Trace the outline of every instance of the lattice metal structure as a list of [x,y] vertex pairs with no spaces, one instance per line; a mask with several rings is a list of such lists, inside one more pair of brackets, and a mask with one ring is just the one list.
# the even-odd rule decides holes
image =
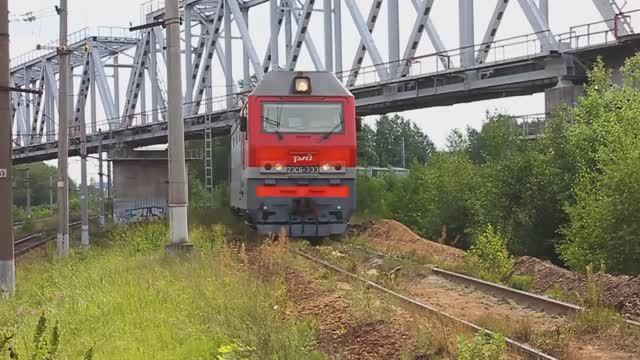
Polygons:
[[[356,96],[359,115],[377,114],[539,92],[557,85],[560,79],[583,80],[585,66],[599,54],[631,48],[640,42],[636,30],[640,28],[640,11],[623,11],[615,0],[576,0],[576,6],[593,6],[603,16],[600,22],[571,28],[569,32],[555,33],[548,25],[548,0],[482,0],[482,5],[495,6],[481,42],[477,43],[474,29],[479,1],[458,0],[457,13],[447,15],[458,22],[459,43],[445,44],[430,15],[442,0],[182,0],[181,12],[183,20],[184,94],[185,131],[187,136],[203,136],[205,127],[211,131],[210,136],[224,134],[238,108],[241,89],[237,83],[252,84],[253,78],[260,80],[266,71],[311,69],[333,71]],[[117,143],[138,146],[166,142],[166,71],[164,30],[158,26],[133,33],[125,29],[101,28],[95,33],[86,30],[70,35],[76,90],[67,98],[75,113],[70,117],[71,138],[78,136],[74,126],[82,112],[89,111],[89,152],[96,151],[99,135],[105,148]],[[40,95],[14,93],[14,157],[18,163],[55,158],[57,85],[58,65],[52,43],[35,52],[12,60],[12,78],[16,87],[40,90]],[[512,8],[520,8],[531,31],[504,39],[496,39],[501,23]],[[143,23],[161,21],[164,16],[163,1],[154,0],[143,5]],[[253,28],[250,16],[268,18],[269,27]],[[347,28],[355,32],[357,47],[343,42]],[[401,22],[411,24],[408,34],[401,33]],[[400,19],[401,9],[406,15],[406,6],[410,6],[411,16]],[[387,28],[375,26],[386,15]],[[77,150],[72,140],[71,154]]]

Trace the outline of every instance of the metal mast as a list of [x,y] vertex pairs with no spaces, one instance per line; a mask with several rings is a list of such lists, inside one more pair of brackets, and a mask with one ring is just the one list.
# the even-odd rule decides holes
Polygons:
[[69,54],[67,44],[67,23],[68,19],[67,0],[60,0],[59,12],[60,20],[60,25],[59,60],[60,68],[58,100],[59,115],[58,122],[58,172],[57,193],[58,215],[57,251],[59,256],[68,256],[69,252],[69,230],[68,197],[68,129],[69,116],[68,114],[69,96],[68,88],[69,76]]
[[0,197],[0,297],[7,298],[15,292],[15,272],[13,226],[12,206],[13,204],[12,185],[11,126],[11,102],[10,97],[9,42],[8,11],[8,0],[0,0],[0,193],[4,195]]
[[81,185],[80,189],[81,201],[81,244],[82,248],[89,248],[89,222],[88,209],[89,205],[87,177],[87,146],[85,112],[84,105],[81,109],[79,118],[80,146],[81,170]]
[[[167,58],[168,100],[168,145],[169,189],[168,201],[170,228],[170,248],[188,244],[187,211],[187,192],[184,137],[184,127],[183,116],[181,66],[180,29],[179,0],[167,0],[166,7]],[[230,29],[227,25],[225,29],[226,36],[230,36]]]

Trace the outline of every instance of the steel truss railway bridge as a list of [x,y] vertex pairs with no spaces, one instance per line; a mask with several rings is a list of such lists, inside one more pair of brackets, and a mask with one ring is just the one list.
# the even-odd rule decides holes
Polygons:
[[[453,50],[445,46],[430,16],[432,6],[438,6],[437,0],[182,0],[181,5],[185,92],[184,100],[185,136],[209,139],[226,133],[240,105],[241,95],[255,77],[259,81],[267,71],[312,69],[333,71],[356,96],[358,115],[378,114],[548,91],[548,104],[554,97],[567,98],[566,93],[585,81],[585,72],[599,55],[615,67],[640,47],[640,10],[623,11],[615,0],[576,0],[576,6],[592,6],[600,13],[602,21],[572,27],[568,32],[556,33],[549,28],[548,0],[483,0],[481,5],[495,6],[480,44],[474,43],[474,0],[458,0],[458,13],[447,17],[459,22],[459,42]],[[100,142],[104,149],[142,146],[166,143],[166,73],[164,28],[158,26],[132,32],[127,29],[105,28],[81,30],[70,35],[72,91],[70,95],[58,94],[57,83],[59,68],[55,41],[11,60],[11,78],[16,88],[36,90],[38,94],[13,92],[13,157],[16,164],[57,158],[57,102],[66,99],[72,110],[69,120],[70,155],[79,154],[79,123],[87,118],[88,152],[96,152]],[[496,35],[509,9],[519,7],[532,30],[530,34],[496,40]],[[155,0],[143,5],[143,23],[161,22],[165,14],[162,2]],[[411,7],[411,16],[401,20],[412,24],[407,43],[400,43],[400,4]],[[268,19],[271,29],[251,28],[251,14]],[[343,30],[348,26],[355,30],[354,36],[359,43],[343,43]],[[433,51],[421,53],[422,42],[429,42]],[[255,40],[266,33],[268,44]],[[377,22],[386,22],[386,28],[375,27]],[[263,45],[264,53],[258,53],[258,45]]]

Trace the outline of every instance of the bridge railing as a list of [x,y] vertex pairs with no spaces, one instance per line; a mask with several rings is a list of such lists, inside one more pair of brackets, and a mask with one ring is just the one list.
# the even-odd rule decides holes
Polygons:
[[[135,39],[139,34],[130,32],[128,28],[114,27],[108,27],[102,26],[95,29],[88,27],[83,28],[68,35],[68,44],[71,45],[78,43],[92,36],[95,36],[109,38],[126,39],[128,38]],[[55,52],[55,48],[59,47],[59,40],[54,40],[47,43],[43,44],[38,48],[16,56],[10,59],[10,65],[12,68],[37,59],[50,53]]]
[[[552,39],[551,31],[543,31],[537,33],[527,34],[486,43],[439,52],[396,61],[370,65],[337,73],[340,78],[346,79],[357,75],[357,80],[347,86],[362,86],[396,79],[442,73],[450,71],[464,69],[463,58],[469,53],[473,53],[474,63],[468,68],[487,63],[496,63],[514,59],[532,57],[547,53],[551,50],[544,47],[543,39]],[[486,52],[485,60],[480,63],[475,62],[481,50]],[[380,72],[389,74],[386,79],[380,77]]]
[[615,18],[571,27],[569,32],[557,35],[558,41],[568,46],[572,49],[579,49],[592,46],[604,45],[616,42],[626,36],[638,34],[640,27],[640,9],[619,14]]
[[542,135],[545,129],[548,114],[544,113],[537,113],[539,114],[516,115],[510,117],[513,121],[511,124],[512,130],[522,131],[522,136],[527,139],[533,139],[537,138]]

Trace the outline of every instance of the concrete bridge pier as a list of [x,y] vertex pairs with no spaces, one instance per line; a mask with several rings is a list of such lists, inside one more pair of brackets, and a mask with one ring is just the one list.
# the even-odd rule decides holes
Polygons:
[[167,205],[168,191],[168,158],[167,151],[134,150],[130,148],[120,148],[109,153],[109,159],[113,165],[113,214],[115,223],[120,224],[140,221],[154,218],[163,217],[168,213]]
[[576,85],[570,80],[561,78],[555,87],[545,90],[545,114],[552,114],[560,109],[565,105],[573,106],[577,104],[578,98],[584,95],[584,89],[583,85]]

